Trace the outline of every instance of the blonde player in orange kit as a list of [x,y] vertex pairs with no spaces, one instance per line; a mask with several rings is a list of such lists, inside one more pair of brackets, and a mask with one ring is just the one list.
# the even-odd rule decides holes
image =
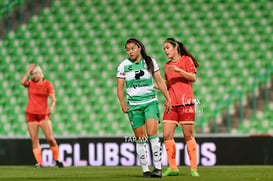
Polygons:
[[[57,166],[61,168],[64,167],[62,162],[59,161],[58,156],[58,146],[56,141],[54,137],[53,138],[53,133],[51,121],[49,115],[52,114],[56,103],[55,92],[52,83],[44,79],[44,76],[41,69],[38,65],[31,64],[20,82],[23,86],[28,88],[28,102],[26,110],[26,120],[28,127],[29,132],[32,142],[33,153],[36,160],[35,168],[40,168],[43,166],[41,153],[41,149],[39,141],[38,132],[40,126],[44,134],[47,141],[48,142],[53,153],[53,156]],[[48,105],[47,101],[49,95],[51,101],[51,105],[48,109]],[[28,80],[28,75],[31,75],[32,79]]]
[[[199,176],[197,169],[197,156],[196,147],[197,147],[194,135],[194,130],[195,110],[194,103],[195,105],[195,100],[192,89],[192,84],[196,79],[196,69],[199,65],[198,61],[191,54],[182,43],[173,38],[167,38],[164,43],[164,49],[165,53],[170,61],[165,64],[165,80],[168,90],[169,95],[171,99],[172,105],[172,111],[167,115],[165,110],[163,117],[163,132],[164,142],[168,157],[169,167],[161,176],[177,176],[179,173],[176,163],[176,145],[174,140],[174,136],[175,130],[180,123],[182,126],[184,136],[187,146],[187,151],[190,159],[191,167],[191,176]],[[156,83],[154,87],[157,87]]]

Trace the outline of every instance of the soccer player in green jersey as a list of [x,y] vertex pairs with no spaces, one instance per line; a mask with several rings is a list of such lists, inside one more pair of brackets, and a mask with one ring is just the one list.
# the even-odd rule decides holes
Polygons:
[[[154,88],[153,77],[155,80],[159,89],[164,95],[167,101],[166,108],[168,113],[171,109],[171,100],[168,94],[166,85],[161,76],[156,60],[147,55],[143,43],[135,38],[131,38],[126,41],[125,47],[127,52],[128,58],[121,62],[118,67],[117,74],[117,93],[120,103],[122,111],[128,114],[129,119],[136,138],[136,151],[142,167],[144,177],[162,177],[161,160],[161,147],[158,135],[158,126],[160,118],[158,102]],[[151,172],[150,172],[147,161],[146,148],[146,140],[147,136],[150,142],[153,155],[153,161],[155,169]],[[124,96],[124,85],[126,85],[127,101],[128,104],[125,103]]]

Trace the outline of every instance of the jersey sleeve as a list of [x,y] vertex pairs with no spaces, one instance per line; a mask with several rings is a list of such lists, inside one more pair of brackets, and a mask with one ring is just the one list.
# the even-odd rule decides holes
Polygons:
[[189,57],[187,57],[186,62],[186,71],[190,73],[192,72],[196,73],[197,72],[194,64],[191,58]]
[[119,78],[123,78],[124,80],[125,76],[125,73],[123,64],[122,63],[120,64],[119,65],[117,69],[117,72],[116,77]]
[[167,81],[167,77],[166,70],[167,64],[165,64],[164,69],[164,80]]
[[52,83],[50,82],[48,82],[48,87],[47,85],[48,89],[48,95],[56,94],[55,93],[55,91]]
[[154,67],[154,72],[158,71],[159,70],[159,66],[156,60],[152,58],[153,63]]
[[29,87],[32,81],[30,80],[32,79],[28,79],[27,82],[28,84],[24,87]]

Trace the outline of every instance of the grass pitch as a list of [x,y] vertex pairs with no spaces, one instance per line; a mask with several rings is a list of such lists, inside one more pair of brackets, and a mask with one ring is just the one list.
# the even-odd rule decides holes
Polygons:
[[[194,177],[190,176],[190,168],[184,166],[179,168],[180,172],[180,176],[173,176],[158,178],[143,178],[141,168],[140,166],[136,167],[94,167],[66,167],[62,169],[55,167],[45,167],[40,169],[36,169],[31,166],[0,166],[0,180],[3,181],[7,180],[14,181],[26,181],[37,180],[41,181],[45,180],[56,181],[88,181],[92,180],[107,181],[127,181],[154,180],[167,180],[165,181],[179,180],[190,181],[194,180],[211,181],[266,181],[273,180],[273,166],[221,166],[205,167],[199,166],[198,169],[200,177]],[[163,167],[163,171],[165,171],[167,167]]]

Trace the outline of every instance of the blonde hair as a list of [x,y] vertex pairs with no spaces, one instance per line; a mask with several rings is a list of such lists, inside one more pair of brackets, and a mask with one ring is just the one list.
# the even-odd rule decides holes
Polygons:
[[33,74],[37,73],[38,71],[40,73],[42,78],[44,78],[44,74],[43,74],[42,70],[39,65],[35,65],[35,68],[30,72]]

